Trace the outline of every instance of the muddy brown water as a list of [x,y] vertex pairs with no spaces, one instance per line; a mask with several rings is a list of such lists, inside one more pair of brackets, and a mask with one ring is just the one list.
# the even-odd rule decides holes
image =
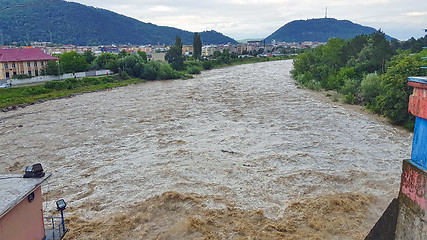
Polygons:
[[70,207],[66,210],[70,231],[67,239],[363,239],[392,198],[398,195],[402,160],[410,157],[412,137],[408,132],[394,127],[368,114],[364,114],[322,99],[318,94],[297,87],[289,72],[292,67],[292,61],[279,61],[244,65],[206,71],[190,80],[156,81],[99,92],[85,94],[66,99],[55,100],[0,114],[0,167],[5,172],[21,173],[27,165],[40,162],[46,171],[54,174],[43,188],[45,203],[45,215],[50,215],[55,208],[55,201],[63,197]]

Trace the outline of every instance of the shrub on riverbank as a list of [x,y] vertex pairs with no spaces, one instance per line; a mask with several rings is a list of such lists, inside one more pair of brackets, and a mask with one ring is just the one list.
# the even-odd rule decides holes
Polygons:
[[311,88],[317,83],[324,89],[336,91],[343,96],[343,101],[352,104],[361,104],[376,113],[388,117],[392,123],[411,127],[414,119],[407,111],[409,96],[413,90],[407,84],[407,77],[425,75],[420,68],[423,64],[421,57],[427,56],[427,50],[412,55],[409,51],[394,52],[391,45],[385,38],[384,33],[378,32],[370,35],[362,35],[348,40],[332,39],[325,45],[308,51],[294,58],[294,68],[291,72],[295,80],[306,87]]
[[0,89],[0,110],[9,107],[32,103],[40,101],[48,100],[85,92],[89,92],[106,89],[138,83],[146,81],[145,80],[133,78],[132,79],[122,80],[119,77],[100,77],[77,79],[69,79],[62,81],[53,81],[38,85],[30,86],[7,88]]

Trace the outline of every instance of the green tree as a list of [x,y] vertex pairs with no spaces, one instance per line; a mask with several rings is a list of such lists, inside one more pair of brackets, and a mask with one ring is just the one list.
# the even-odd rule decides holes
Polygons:
[[119,60],[120,59],[125,57],[130,54],[125,50],[124,49],[120,51],[118,55]]
[[144,79],[150,80],[154,80],[158,78],[160,68],[160,64],[159,62],[151,61],[144,65],[144,71],[142,77]]
[[93,63],[94,67],[94,68],[99,69],[103,69],[107,68],[107,63],[111,61],[111,60],[115,60],[117,59],[117,55],[110,53],[103,53],[97,57]]
[[384,32],[378,31],[378,32],[371,34],[366,45],[362,48],[354,62],[356,70],[361,73],[371,73],[376,72],[383,73],[387,70],[385,68],[386,62],[390,60],[395,53],[390,44],[391,43],[386,40]]
[[142,59],[144,62],[145,63],[149,62],[148,61],[148,58],[146,52],[145,52],[138,50],[137,53]]
[[53,75],[58,76],[60,73],[60,69],[59,69],[60,67],[58,62],[53,60],[49,60],[51,61],[48,61],[46,68],[46,75]]
[[180,37],[178,36],[176,36],[176,40],[175,45],[170,48],[167,52],[165,56],[165,60],[168,61],[168,62],[174,70],[183,70],[184,68],[184,57],[182,54],[182,47],[183,45]]
[[220,58],[222,54],[220,51],[217,50],[213,52],[213,58],[216,59]]
[[221,53],[220,61],[226,64],[230,64],[231,62],[231,55],[228,49],[224,49],[222,55]]
[[194,59],[199,60],[201,59],[202,46],[202,42],[201,39],[200,34],[196,33],[194,33],[193,40],[193,55]]
[[96,58],[96,56],[91,52],[93,51],[85,51],[83,54],[83,56],[88,64],[90,65]]
[[89,64],[88,64],[83,56],[75,52],[68,52],[70,53],[65,53],[59,56],[61,69],[66,73],[72,73],[86,71],[88,68]]
[[127,72],[128,75],[135,77],[139,77],[143,74],[144,66],[144,62],[142,58],[137,54],[131,54],[133,55],[128,55],[123,58],[119,59],[117,62],[117,64],[120,70],[123,71]]
[[[387,72],[382,75],[381,86],[381,94],[375,98],[374,102],[370,105],[368,107],[378,113],[385,115],[395,124],[406,124],[414,118],[408,113],[407,109],[409,100],[409,96],[412,92],[412,88],[407,85],[408,80],[406,79],[410,76],[417,76],[422,75],[422,70],[419,69],[423,64],[421,58],[422,54],[409,55],[405,54],[394,56],[388,64]],[[426,50],[421,53],[427,54]]]

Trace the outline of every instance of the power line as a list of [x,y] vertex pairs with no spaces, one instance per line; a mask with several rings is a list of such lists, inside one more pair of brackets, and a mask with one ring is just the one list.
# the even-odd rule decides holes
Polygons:
[[45,4],[49,3],[63,1],[61,0],[47,0],[49,1],[37,2],[25,4],[13,5],[12,5],[1,8],[0,7],[0,11],[1,11],[11,8],[25,7],[34,5],[38,5]]

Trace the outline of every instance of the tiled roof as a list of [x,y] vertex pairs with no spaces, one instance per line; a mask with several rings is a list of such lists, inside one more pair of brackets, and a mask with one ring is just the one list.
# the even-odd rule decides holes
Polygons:
[[13,62],[32,61],[53,60],[58,60],[58,58],[44,53],[42,50],[35,48],[16,48],[14,49],[0,49],[0,62]]

